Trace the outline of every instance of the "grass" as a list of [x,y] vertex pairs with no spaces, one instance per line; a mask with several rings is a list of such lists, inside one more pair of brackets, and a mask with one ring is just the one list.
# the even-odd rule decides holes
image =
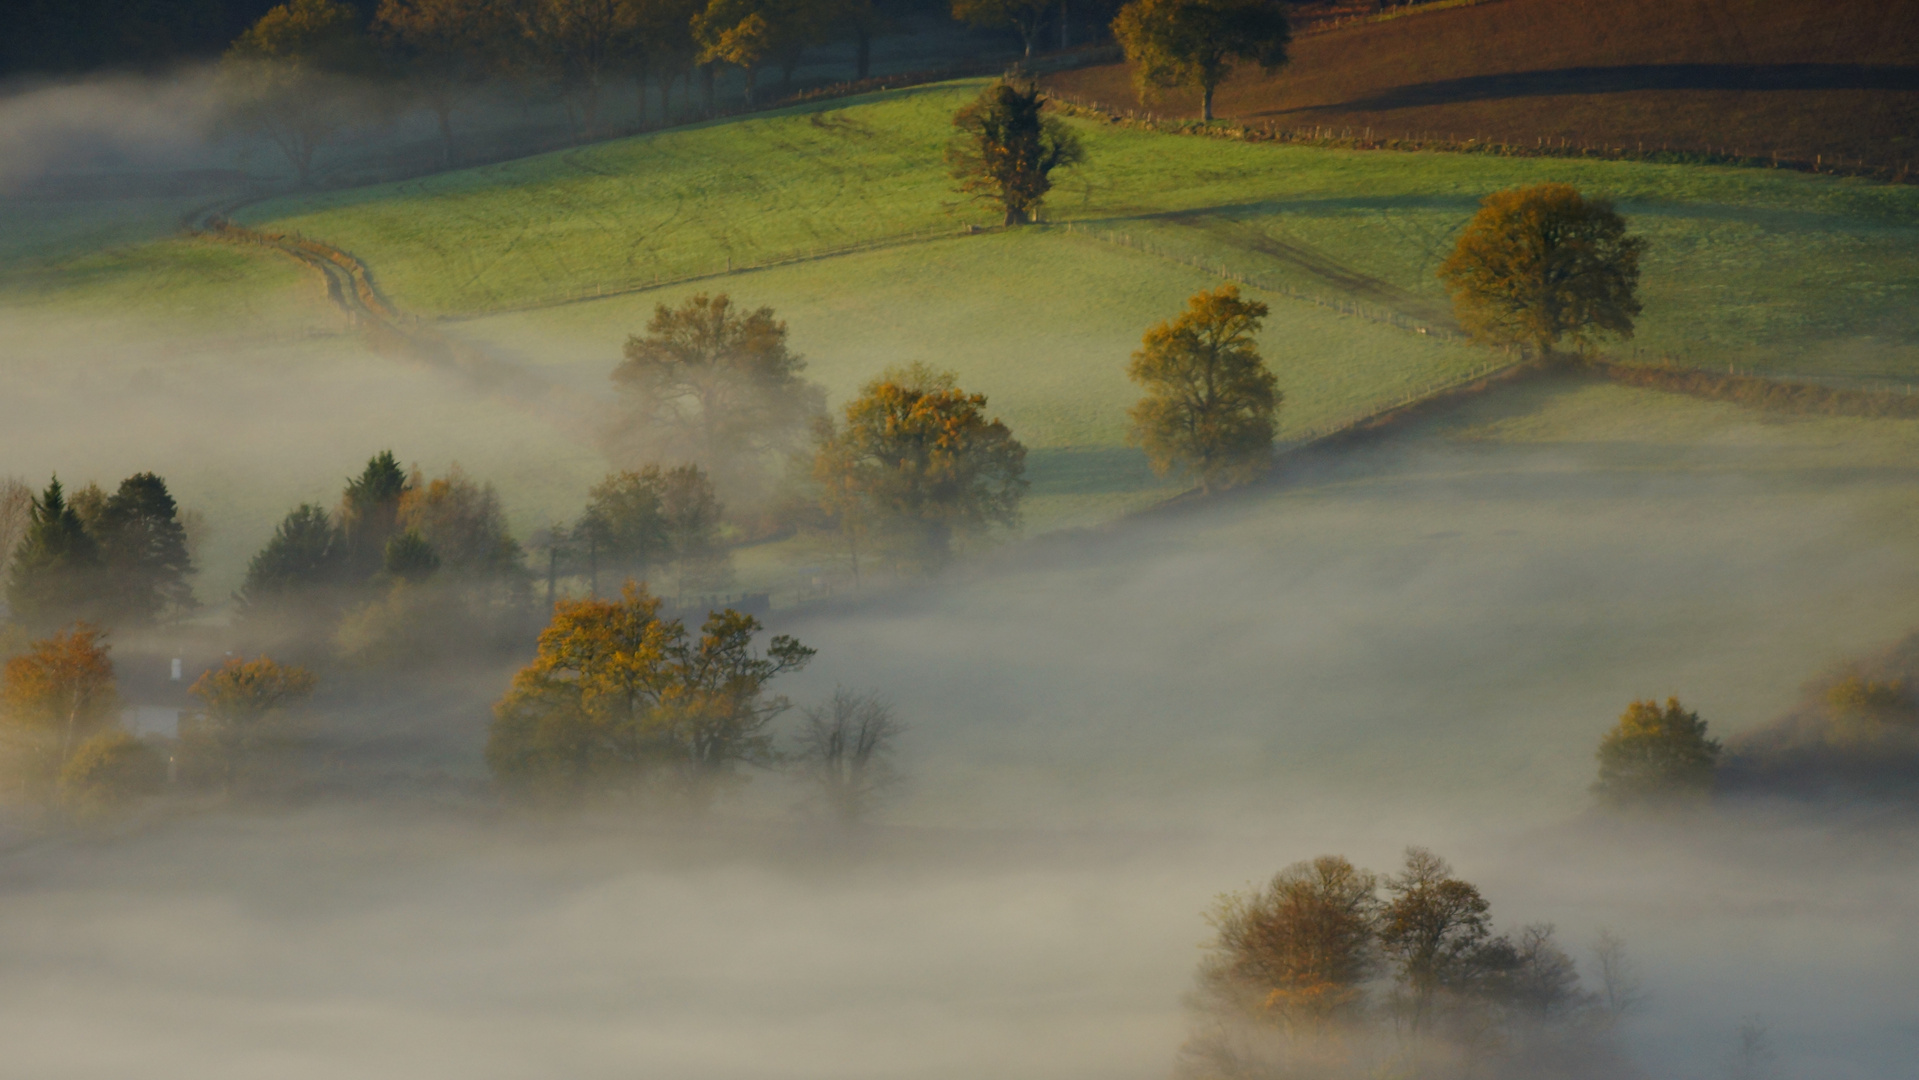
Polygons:
[[[1298,38],[1289,65],[1274,75],[1248,70],[1219,89],[1218,115],[1291,127],[1369,128],[1390,135],[1485,136],[1530,144],[1540,137],[1594,146],[1742,150],[1749,154],[1858,159],[1877,164],[1919,163],[1919,87],[1909,74],[1919,59],[1919,9],[1866,1],[1811,6],[1794,0],[1503,0]],[[1127,109],[1137,104],[1127,67],[1119,64],[1053,75],[1049,84]],[[1197,94],[1170,93],[1145,107],[1169,116],[1198,116]]]

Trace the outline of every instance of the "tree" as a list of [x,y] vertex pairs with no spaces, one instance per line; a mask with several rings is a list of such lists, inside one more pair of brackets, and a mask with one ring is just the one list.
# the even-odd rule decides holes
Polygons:
[[1146,450],[1154,471],[1162,476],[1179,466],[1197,475],[1203,490],[1235,484],[1255,476],[1269,466],[1276,429],[1275,415],[1283,398],[1274,375],[1265,366],[1254,341],[1269,310],[1264,303],[1242,300],[1235,285],[1191,296],[1184,314],[1148,329],[1128,369],[1129,378],[1145,387],[1146,396],[1128,411],[1134,425],[1128,439]]
[[859,821],[897,777],[890,760],[902,728],[890,703],[875,693],[862,693],[839,688],[824,706],[810,707],[803,711],[804,724],[797,737],[797,759],[809,778],[816,784],[829,811],[844,825]]
[[360,29],[358,11],[339,0],[290,0],[267,12],[229,47],[222,64],[228,103],[229,122],[241,130],[264,135],[281,148],[302,186],[311,183],[313,160],[319,148],[357,120],[364,112],[353,80],[374,74],[374,58]]
[[1012,27],[1019,35],[1023,44],[1025,57],[1030,58],[1054,0],[951,0],[951,13],[956,20],[975,26],[986,28]]
[[344,545],[344,569],[349,580],[356,584],[363,583],[383,569],[386,546],[398,528],[400,505],[412,486],[390,449],[372,457],[359,477],[349,479],[343,494],[339,516]]
[[1488,904],[1472,884],[1452,877],[1452,869],[1446,861],[1424,848],[1408,847],[1403,872],[1385,880],[1390,897],[1381,914],[1378,933],[1381,950],[1395,965],[1398,982],[1408,992],[1412,1027],[1416,1032],[1425,1024],[1435,997],[1443,990],[1469,985],[1478,969],[1481,953],[1491,934]]
[[10,567],[14,553],[24,538],[32,522],[35,502],[32,489],[22,479],[9,476],[0,479],[0,577],[4,577]]
[[1487,196],[1438,272],[1452,295],[1456,317],[1477,338],[1495,344],[1529,346],[1539,358],[1549,357],[1560,338],[1569,336],[1583,352],[1603,332],[1631,338],[1634,318],[1642,311],[1636,292],[1645,240],[1626,235],[1626,224],[1605,199],[1586,199],[1571,185],[1551,183],[1504,190]]
[[696,643],[689,643],[681,621],[659,618],[659,601],[630,580],[618,600],[560,601],[540,638],[537,658],[520,671],[495,709],[485,756],[498,782],[520,795],[571,801],[594,794],[637,795],[662,772],[681,781],[680,790],[702,800],[738,764],[770,764],[773,748],[765,727],[790,705],[783,696],[767,696],[767,686],[779,673],[801,669],[814,653],[789,636],[774,636],[763,655],[751,648],[758,621],[730,610],[711,614]]
[[453,117],[500,64],[500,54],[510,29],[502,0],[381,0],[372,25],[373,35],[382,46],[403,59],[409,83],[418,99],[424,102],[436,117],[442,141],[442,165],[452,165],[454,157]]
[[1036,85],[1018,86],[1002,80],[985,88],[979,97],[956,112],[952,125],[958,130],[946,149],[946,161],[962,192],[997,204],[1004,210],[1004,225],[1015,226],[1031,220],[1052,187],[1051,172],[1083,162],[1084,152],[1077,135],[1058,118],[1041,115],[1045,102]]
[[76,511],[67,502],[63,487],[55,476],[41,497],[33,500],[27,532],[14,551],[8,579],[8,605],[15,618],[31,626],[50,627],[94,615],[99,601],[100,555],[97,544]]
[[1684,709],[1676,698],[1669,698],[1663,709],[1653,700],[1631,702],[1615,727],[1603,737],[1597,752],[1600,773],[1592,791],[1603,801],[1616,806],[1699,798],[1710,794],[1721,743],[1706,737],[1707,725],[1695,712]]
[[94,734],[116,724],[119,701],[104,631],[83,623],[30,643],[28,652],[8,660],[0,672],[0,721],[10,757],[29,796],[44,798],[79,745]]
[[186,534],[175,502],[161,477],[142,472],[123,481],[114,495],[106,499],[93,531],[100,546],[105,569],[105,608],[115,620],[146,626],[166,614],[190,610],[195,604],[187,577],[196,571],[188,555]]
[[442,559],[434,547],[419,531],[410,528],[394,532],[384,549],[383,572],[390,579],[417,584],[431,577],[442,567]]
[[166,760],[153,747],[132,734],[116,727],[96,734],[81,744],[60,771],[58,786],[61,801],[83,819],[111,815],[142,799],[162,793],[166,782]]
[[887,370],[844,407],[844,427],[823,426],[816,461],[832,483],[856,496],[890,526],[908,532],[916,554],[935,567],[949,560],[955,535],[982,532],[993,525],[1015,526],[1027,482],[1023,478],[1025,450],[1001,421],[985,416],[986,397],[960,391],[952,374],[915,365]]
[[1284,868],[1262,890],[1222,897],[1209,919],[1218,935],[1201,969],[1200,982],[1214,1002],[1250,1015],[1274,1018],[1318,1032],[1334,1018],[1356,1011],[1363,1002],[1363,984],[1373,965],[1373,923],[1377,906],[1377,878],[1338,856],[1324,856]]
[[502,502],[493,484],[476,484],[457,463],[443,476],[427,481],[418,475],[410,479],[400,499],[395,518],[397,530],[414,532],[427,543],[447,569],[464,577],[475,579],[516,580],[524,578],[524,551],[511,534]]
[[1135,83],[1142,98],[1149,98],[1157,88],[1198,87],[1202,96],[1202,121],[1214,120],[1213,103],[1216,88],[1232,74],[1236,63],[1255,63],[1268,74],[1287,63],[1290,27],[1285,5],[1277,0],[1133,0],[1120,10],[1112,29],[1134,70]]
[[312,696],[318,684],[317,676],[303,667],[279,663],[264,655],[253,660],[231,657],[221,667],[201,673],[188,692],[200,702],[199,708],[187,719],[182,731],[183,739],[201,755],[223,789],[230,790],[244,762],[270,736],[275,721]]
[[345,537],[321,507],[304,503],[286,516],[264,548],[251,559],[244,582],[236,597],[242,616],[252,617],[296,607],[310,607],[328,598],[329,593],[341,583],[346,560]]
[[726,64],[741,68],[744,80],[744,96],[748,106],[754,104],[758,68],[774,53],[780,33],[776,21],[778,13],[762,0],[711,0],[694,19],[692,25],[694,38],[702,47],[697,59],[703,64]]
[[663,477],[657,465],[638,471],[627,470],[609,475],[589,491],[589,503],[574,532],[587,544],[595,573],[602,562],[610,569],[644,579],[649,568],[671,560],[673,547],[662,504]]
[[644,81],[650,71],[659,85],[662,121],[668,123],[672,120],[670,97],[672,82],[688,74],[696,62],[702,47],[693,35],[693,20],[705,10],[704,0],[635,0],[638,5],[636,32],[639,46],[630,59],[635,66],[641,88],[641,120],[645,120]]
[[715,477],[722,491],[758,494],[773,458],[798,448],[815,417],[824,411],[824,389],[801,378],[807,363],[787,348],[787,326],[767,307],[742,312],[726,294],[689,296],[677,309],[658,304],[644,336],[629,336],[622,361],[612,374],[628,406],[628,420],[616,437],[623,456],[643,461],[679,460],[703,465]]
[[588,137],[597,131],[600,100],[606,79],[627,63],[636,47],[636,34],[641,21],[635,0],[523,0],[515,8],[525,60],[562,91],[570,110],[578,109],[579,130]]

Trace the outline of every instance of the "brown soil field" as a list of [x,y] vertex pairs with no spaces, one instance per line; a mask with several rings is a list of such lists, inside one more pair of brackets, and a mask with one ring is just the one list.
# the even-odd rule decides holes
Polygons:
[[[1294,40],[1292,64],[1268,77],[1253,67],[1220,88],[1215,109],[1221,118],[1288,128],[1370,129],[1374,138],[1487,139],[1504,142],[1568,141],[1574,145],[1706,151],[1894,167],[1919,164],[1919,0],[1497,0],[1487,3],[1302,34]],[[1169,118],[1198,115],[1198,93],[1171,90],[1142,105],[1135,94],[1128,65],[1114,64],[1061,73],[1046,80],[1053,89],[1112,108],[1144,108]]]

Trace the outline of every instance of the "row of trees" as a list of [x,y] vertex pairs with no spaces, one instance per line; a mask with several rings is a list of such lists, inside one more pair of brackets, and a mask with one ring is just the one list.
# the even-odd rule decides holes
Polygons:
[[37,496],[18,481],[9,481],[0,491],[0,559],[6,570],[6,601],[13,618],[33,628],[45,629],[84,619],[115,625],[145,626],[196,607],[189,580],[195,569],[189,551],[187,525],[163,478],[151,473],[139,473],[124,480],[111,496],[94,484],[69,495],[56,476]]
[[0,785],[14,801],[48,810],[61,809],[84,818],[113,812],[161,791],[170,777],[192,786],[230,791],[247,775],[249,764],[281,731],[286,712],[313,694],[318,679],[309,671],[262,656],[251,660],[237,656],[201,675],[189,690],[197,705],[182,718],[178,742],[165,749],[141,739],[121,726],[121,705],[105,631],[83,622],[35,640],[0,668]]
[[1332,854],[1285,868],[1261,889],[1223,896],[1208,918],[1217,935],[1200,966],[1194,1003],[1198,1025],[1181,1054],[1181,1074],[1197,1078],[1280,1075],[1375,1076],[1389,1061],[1410,1076],[1442,1064],[1478,1075],[1555,1075],[1542,1054],[1576,1044],[1587,1057],[1606,1053],[1596,1037],[1637,999],[1619,942],[1603,936],[1597,951],[1602,985],[1596,994],[1582,989],[1576,964],[1557,943],[1550,924],[1533,924],[1509,933],[1494,933],[1488,900],[1437,854],[1409,847],[1400,872],[1381,877]]

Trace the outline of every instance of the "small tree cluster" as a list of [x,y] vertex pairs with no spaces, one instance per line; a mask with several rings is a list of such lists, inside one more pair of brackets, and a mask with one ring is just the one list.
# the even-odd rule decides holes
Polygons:
[[[1422,848],[1409,848],[1401,872],[1381,877],[1331,855],[1286,867],[1261,889],[1222,897],[1208,919],[1218,933],[1198,972],[1198,1029],[1181,1054],[1181,1073],[1191,1077],[1267,1075],[1363,1076],[1387,1058],[1418,1068],[1482,1069],[1484,1075],[1557,1075],[1528,1054],[1543,1043],[1590,1043],[1606,1025],[1602,998],[1582,991],[1575,963],[1555,942],[1551,925],[1535,924],[1504,935],[1493,930],[1489,905],[1477,887],[1455,876],[1446,861]],[[1617,993],[1624,996],[1623,956],[1613,940],[1605,954],[1621,980]]]
[[666,469],[651,464],[641,469],[611,474],[589,491],[589,503],[564,546],[555,546],[549,571],[558,574],[558,550],[566,550],[571,570],[586,572],[596,595],[601,574],[655,581],[669,572],[680,596],[724,589],[732,578],[730,558],[722,542],[724,508],[708,476],[696,466],[684,465]]
[[92,484],[70,498],[56,477],[39,497],[30,494],[22,508],[15,492],[8,502],[6,527],[15,537],[7,567],[6,596],[13,617],[33,628],[45,629],[84,619],[108,625],[147,626],[196,606],[187,579],[194,573],[181,514],[163,479],[149,472],[126,478],[111,496]]
[[630,581],[618,600],[561,600],[540,639],[536,659],[516,674],[511,688],[496,706],[485,757],[497,781],[514,793],[539,800],[568,801],[597,797],[629,799],[660,791],[701,804],[722,784],[739,779],[738,767],[772,764],[777,758],[769,724],[791,706],[785,696],[768,693],[778,675],[803,668],[814,653],[789,636],[774,636],[763,653],[752,646],[761,624],[731,609],[710,614],[697,636],[690,638],[682,621],[660,617],[660,602]]
[[29,642],[26,651],[8,660],[0,672],[0,778],[10,796],[31,806],[64,808],[84,820],[112,813],[159,791],[165,780],[165,762],[157,750],[119,727],[119,697],[104,631],[86,624],[77,624],[45,638]]
[[1603,736],[1597,752],[1600,773],[1592,791],[1604,802],[1612,806],[1657,805],[1702,799],[1711,793],[1721,744],[1706,737],[1707,725],[1695,712],[1685,709],[1676,698],[1669,698],[1663,707],[1653,700],[1632,702],[1615,727]]
[[290,711],[312,696],[318,684],[317,676],[303,667],[279,663],[264,655],[251,660],[240,657],[229,658],[221,667],[204,672],[188,691],[199,706],[181,721],[181,752],[187,763],[188,780],[203,782],[231,794],[251,763],[284,731],[285,721]]
[[1111,26],[1132,67],[1135,84],[1142,99],[1151,98],[1158,89],[1193,87],[1202,93],[1202,120],[1212,122],[1215,89],[1231,75],[1237,63],[1253,63],[1269,74],[1287,63],[1291,34],[1286,5],[1280,0],[1132,0],[1122,8]]

